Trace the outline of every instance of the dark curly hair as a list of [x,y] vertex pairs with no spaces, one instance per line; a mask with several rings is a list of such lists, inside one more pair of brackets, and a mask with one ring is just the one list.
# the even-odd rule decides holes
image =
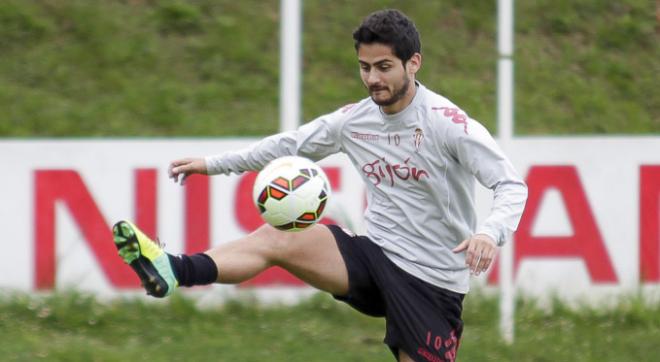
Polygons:
[[355,41],[355,49],[358,50],[361,43],[367,44],[378,43],[390,46],[393,50],[394,54],[405,64],[412,56],[416,52],[421,53],[421,44],[419,34],[413,22],[404,14],[398,10],[392,9],[387,9],[374,12],[367,16],[360,25],[353,33],[353,38]]

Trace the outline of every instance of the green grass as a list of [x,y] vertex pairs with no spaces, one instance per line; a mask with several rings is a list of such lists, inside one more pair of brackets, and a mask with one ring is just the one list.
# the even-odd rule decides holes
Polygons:
[[[49,360],[53,361],[186,360],[243,361],[376,361],[393,360],[389,351],[382,343],[384,320],[364,316],[322,293],[293,307],[260,307],[250,303],[231,301],[220,307],[200,309],[190,300],[177,295],[161,304],[136,300],[104,302],[76,293],[65,293],[41,298],[23,295],[5,295],[0,302],[0,328],[3,332],[0,347],[3,361]],[[512,347],[501,342],[497,330],[497,299],[474,293],[467,296],[464,317],[466,328],[459,353],[459,361],[652,361],[657,357],[657,342],[660,338],[660,306],[649,306],[635,299],[628,300],[609,310],[581,307],[572,309],[558,302],[551,308],[541,309],[531,302],[519,301],[516,321],[517,341]]]
[[[142,137],[267,135],[278,129],[279,53],[279,2],[254,0],[161,0],[60,0],[56,1],[4,0],[0,5],[0,137],[137,136]],[[596,0],[516,1],[516,130],[519,134],[624,133],[660,133],[660,98],[656,96],[660,75],[660,52],[654,3],[646,0],[607,2]],[[303,41],[303,112],[305,121],[366,96],[360,81],[350,32],[367,13],[387,7],[400,8],[414,19],[422,35],[424,64],[418,79],[456,102],[495,132],[496,8],[495,1],[393,1],[308,0],[304,2]]]

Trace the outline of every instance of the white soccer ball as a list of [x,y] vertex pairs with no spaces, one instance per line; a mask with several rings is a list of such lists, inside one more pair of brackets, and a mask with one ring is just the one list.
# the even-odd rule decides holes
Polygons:
[[253,199],[264,221],[278,229],[288,231],[301,231],[316,223],[321,219],[331,192],[330,185],[327,177],[323,170],[311,160],[296,156],[286,156],[271,161],[258,175],[255,182],[253,192]]

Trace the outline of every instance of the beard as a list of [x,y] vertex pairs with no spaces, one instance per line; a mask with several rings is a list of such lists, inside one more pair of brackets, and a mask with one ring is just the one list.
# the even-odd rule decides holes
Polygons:
[[393,104],[397,102],[402,99],[405,95],[409,87],[410,83],[410,79],[404,75],[403,83],[401,87],[397,89],[398,88],[393,89],[391,97],[387,99],[380,100],[374,99],[373,93],[378,90],[382,90],[387,88],[374,87],[369,89],[372,99],[377,105],[382,106],[388,106]]

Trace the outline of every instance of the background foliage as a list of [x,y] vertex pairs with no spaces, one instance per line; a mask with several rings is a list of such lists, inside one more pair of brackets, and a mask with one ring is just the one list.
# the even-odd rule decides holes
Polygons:
[[[266,135],[277,131],[279,76],[279,1],[245,0],[112,0],[3,0],[0,5],[0,137],[137,136],[141,137]],[[656,89],[660,81],[658,26],[653,1],[643,0],[608,2],[597,0],[516,1],[516,133],[521,134],[626,133],[660,133],[660,98]],[[424,66],[418,78],[428,86],[451,99],[495,132],[496,30],[496,1],[392,1],[304,0],[303,43],[303,112],[305,121],[367,96],[359,79],[351,32],[365,15],[376,9],[394,7],[402,9],[415,21],[422,35]]]

